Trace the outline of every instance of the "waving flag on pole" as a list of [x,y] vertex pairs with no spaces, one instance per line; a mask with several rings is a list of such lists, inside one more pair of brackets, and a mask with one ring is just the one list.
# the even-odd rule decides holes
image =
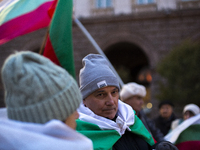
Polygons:
[[50,18],[48,14],[48,10],[51,5],[52,5],[53,1],[54,0],[7,0],[9,1],[4,1],[0,3],[0,45],[5,43],[14,38],[31,32],[48,26],[50,21]]
[[[51,60],[56,64],[59,65],[65,69],[75,78],[75,71],[73,53],[72,33],[72,17],[73,5],[72,0],[59,0],[54,2],[52,9],[50,9],[50,16],[53,12],[54,12],[53,16],[52,20],[50,24],[49,33],[47,37],[46,44],[43,53],[43,55]],[[53,10],[54,5],[56,7],[55,12],[53,11]]]

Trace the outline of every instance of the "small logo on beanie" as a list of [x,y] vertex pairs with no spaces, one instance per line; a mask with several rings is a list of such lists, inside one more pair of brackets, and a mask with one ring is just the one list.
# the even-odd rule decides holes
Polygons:
[[101,88],[107,86],[107,84],[105,80],[98,82],[97,85],[100,89]]

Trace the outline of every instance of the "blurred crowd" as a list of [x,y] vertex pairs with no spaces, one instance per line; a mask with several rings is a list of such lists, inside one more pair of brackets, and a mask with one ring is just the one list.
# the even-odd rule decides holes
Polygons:
[[185,150],[185,149],[189,150],[196,149],[200,146],[200,125],[199,127],[200,119],[200,107],[195,104],[189,104],[185,105],[182,111],[182,118],[177,118],[174,112],[174,107],[175,107],[172,101],[168,100],[161,101],[158,106],[159,110],[158,115],[152,119],[149,119],[145,114],[142,108],[144,104],[144,98],[146,95],[146,90],[145,86],[132,82],[124,85],[120,93],[120,97],[122,101],[128,104],[135,110],[137,115],[151,134],[156,141],[162,141],[164,140],[169,141],[173,143],[181,150]]

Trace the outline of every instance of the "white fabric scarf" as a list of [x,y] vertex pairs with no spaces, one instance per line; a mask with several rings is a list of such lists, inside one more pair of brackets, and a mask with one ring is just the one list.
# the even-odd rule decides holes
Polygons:
[[135,115],[133,110],[132,107],[124,103],[120,100],[118,100],[118,109],[116,122],[113,121],[104,117],[99,116],[93,113],[89,108],[85,107],[83,103],[82,103],[78,109],[79,115],[79,119],[86,122],[92,123],[97,125],[103,130],[115,130],[121,135],[123,135],[124,134],[126,129],[130,130],[129,126],[133,125],[135,120]]
[[58,120],[54,120],[50,121],[45,124],[28,123],[16,121],[12,121],[8,119],[4,119],[0,118],[0,149],[3,150],[92,150],[93,148],[92,142],[91,140],[72,129],[62,122]]

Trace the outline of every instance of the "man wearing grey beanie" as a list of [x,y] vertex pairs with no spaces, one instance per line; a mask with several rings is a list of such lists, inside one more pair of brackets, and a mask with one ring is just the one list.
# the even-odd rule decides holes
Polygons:
[[[83,102],[78,109],[79,115],[79,120],[77,120],[77,131],[83,134],[89,138],[93,141],[93,145],[95,150],[99,149],[106,150],[133,150],[137,149],[146,150],[155,149],[154,141],[151,135],[145,127],[141,121],[135,114],[132,108],[128,105],[119,100],[119,93],[120,89],[119,82],[116,76],[109,67],[107,60],[101,55],[97,54],[90,54],[82,59],[83,67],[80,71],[79,78],[80,86],[80,90],[82,94],[83,98]],[[164,145],[168,145],[167,141]],[[167,148],[162,150],[168,150]]]
[[[6,60],[2,68],[2,79],[5,91],[5,100],[8,119],[0,119],[0,150],[16,149],[19,150],[24,149],[28,150],[39,149],[46,149],[50,150],[61,149],[68,149],[72,150],[76,149],[83,150],[93,149],[91,140],[84,136],[74,130],[76,127],[76,120],[79,116],[77,109],[82,101],[82,97],[80,91],[76,82],[68,72],[62,68],[56,65],[48,59],[38,54],[27,51],[22,51],[11,55]],[[14,135],[19,134],[19,137]]]

